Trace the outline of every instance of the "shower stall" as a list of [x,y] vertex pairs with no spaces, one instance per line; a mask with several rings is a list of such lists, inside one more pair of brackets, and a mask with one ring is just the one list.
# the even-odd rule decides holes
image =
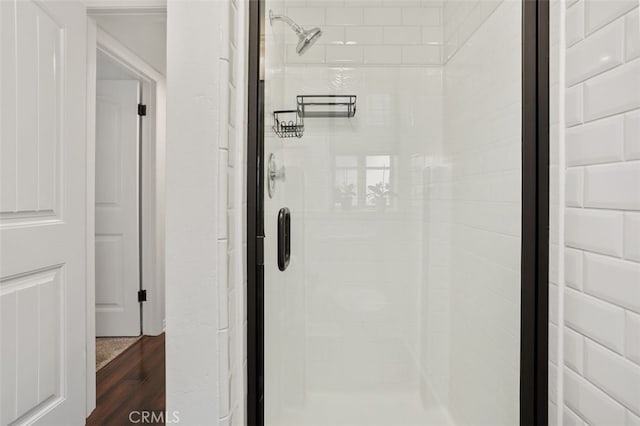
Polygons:
[[532,269],[544,276],[544,241],[535,239],[546,218],[537,216],[532,201],[544,194],[544,153],[540,131],[544,124],[544,99],[538,99],[536,85],[544,84],[544,46],[545,7],[534,0],[461,0],[369,1],[261,0],[252,13],[253,51],[259,61],[253,64],[255,98],[259,101],[249,151],[249,263],[248,311],[249,315],[249,417],[257,424],[273,426],[339,425],[515,425],[546,405],[546,374],[545,293],[537,286],[545,277],[529,277]]

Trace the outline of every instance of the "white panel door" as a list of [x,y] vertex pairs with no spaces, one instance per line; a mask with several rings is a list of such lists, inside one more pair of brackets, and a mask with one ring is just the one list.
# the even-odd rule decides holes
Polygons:
[[140,334],[140,305],[138,301],[138,291],[140,287],[139,241],[139,118],[137,111],[140,95],[139,82],[134,80],[98,80],[97,85],[96,126],[96,220],[95,224],[96,258],[96,336],[136,336]]
[[2,0],[0,4],[0,333],[0,424],[82,425],[85,419],[86,267],[86,152],[85,148],[86,86],[86,12],[82,2],[36,2],[29,0]]

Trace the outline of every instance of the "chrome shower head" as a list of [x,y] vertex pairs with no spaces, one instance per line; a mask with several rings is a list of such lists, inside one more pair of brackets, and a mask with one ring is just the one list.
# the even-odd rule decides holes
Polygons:
[[296,50],[299,55],[303,54],[319,39],[322,34],[321,29],[316,27],[309,30],[305,30],[302,34],[298,34],[299,40]]
[[299,40],[296,51],[299,55],[303,55],[318,39],[322,34],[321,29],[316,27],[309,30],[306,30],[297,24],[289,17],[282,15],[275,15],[270,9],[269,14],[270,23],[273,25],[273,21],[283,21],[291,27],[297,35]]

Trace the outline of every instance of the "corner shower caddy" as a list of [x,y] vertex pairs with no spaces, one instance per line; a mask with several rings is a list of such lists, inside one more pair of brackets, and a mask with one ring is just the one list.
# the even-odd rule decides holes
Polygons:
[[297,95],[297,110],[279,110],[273,112],[274,120],[273,129],[277,136],[281,138],[302,137],[304,133],[304,118],[351,118],[355,116],[356,110],[356,95]]
[[281,138],[289,138],[293,137],[302,138],[304,131],[304,122],[303,117],[299,115],[297,110],[279,110],[273,112],[274,118],[274,122],[273,129],[277,136]]

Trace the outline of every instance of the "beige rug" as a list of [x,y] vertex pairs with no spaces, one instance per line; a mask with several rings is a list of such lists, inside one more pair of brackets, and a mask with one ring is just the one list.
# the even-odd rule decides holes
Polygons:
[[141,338],[141,336],[135,337],[100,337],[96,338],[96,371],[98,371]]

